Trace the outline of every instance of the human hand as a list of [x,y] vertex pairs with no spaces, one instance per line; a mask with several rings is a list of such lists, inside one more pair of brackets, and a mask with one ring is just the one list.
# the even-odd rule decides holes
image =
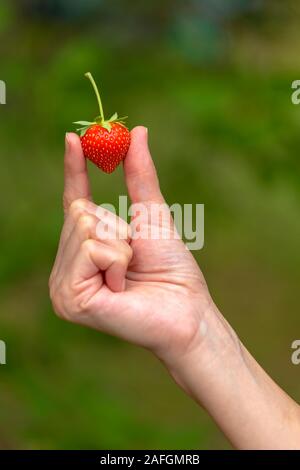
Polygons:
[[[64,203],[65,219],[56,259],[50,278],[50,294],[55,311],[60,317],[73,322],[82,324],[119,337],[151,350],[162,359],[168,361],[185,353],[200,341],[199,325],[204,316],[208,314],[212,302],[202,274],[195,260],[182,241],[178,239],[169,210],[163,205],[162,217],[158,227],[160,235],[157,239],[131,237],[130,226],[112,213],[107,213],[92,202],[85,160],[77,134],[68,134],[66,138]],[[154,165],[147,145],[147,130],[141,126],[131,131],[131,145],[124,163],[124,169],[127,187],[132,203],[142,204],[149,212],[139,217],[140,231],[150,231],[154,222],[148,214],[154,205],[165,204],[160,189]],[[102,236],[98,229],[102,215],[108,225],[112,237]],[[116,226],[119,237],[114,236]]]

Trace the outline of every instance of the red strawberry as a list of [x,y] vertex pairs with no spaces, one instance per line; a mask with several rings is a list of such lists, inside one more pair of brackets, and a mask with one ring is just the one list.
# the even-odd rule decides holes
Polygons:
[[127,128],[118,122],[112,122],[110,131],[98,124],[90,126],[81,138],[82,147],[85,156],[105,172],[110,173],[114,171],[119,164],[126,156],[130,142],[130,134]]
[[124,118],[119,119],[116,112],[110,119],[106,120],[104,118],[103,108],[98,90],[94,80],[90,73],[84,74],[91,82],[97,97],[100,112],[100,116],[96,117],[94,122],[80,121],[74,123],[84,126],[76,130],[80,131],[81,141],[84,155],[106,173],[110,173],[114,171],[121,161],[125,159],[130,143],[130,135],[129,131],[124,124]]

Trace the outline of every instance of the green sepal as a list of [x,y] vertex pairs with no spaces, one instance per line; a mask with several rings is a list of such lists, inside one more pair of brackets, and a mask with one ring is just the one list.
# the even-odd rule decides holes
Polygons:
[[117,124],[118,123],[124,127],[126,127],[126,122],[127,116],[120,118],[117,120]]
[[114,113],[107,122],[113,122],[117,120],[118,118],[118,114],[116,113]]
[[101,127],[105,128],[108,132],[111,132],[111,126],[109,122],[108,121],[104,121],[106,122],[102,122],[101,125],[100,123]]
[[79,131],[80,135],[80,137],[83,137],[85,134],[88,128],[89,127],[83,128],[81,129],[76,131]]
[[84,126],[89,126],[95,124],[95,122],[83,121],[75,121],[77,122],[73,122],[73,124],[78,124]]
[[[84,137],[83,136],[90,127],[96,123],[90,123],[87,125],[83,125],[85,126],[76,129],[77,133],[78,131],[80,135],[80,137]],[[88,121],[79,121],[75,123],[73,124],[82,124]]]

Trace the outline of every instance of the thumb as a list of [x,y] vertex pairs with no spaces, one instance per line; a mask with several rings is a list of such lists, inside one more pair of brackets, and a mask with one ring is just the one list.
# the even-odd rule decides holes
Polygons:
[[156,171],[148,146],[148,132],[146,128],[141,126],[137,126],[131,132],[131,142],[130,147],[124,162],[125,179],[130,198],[133,203],[152,201],[155,202],[163,203],[164,200],[159,187],[159,183]]
[[91,199],[90,187],[88,178],[86,160],[83,154],[80,140],[78,135],[73,133],[67,133],[65,139],[64,177],[64,191],[63,200],[65,213],[71,204],[75,199],[84,198]]

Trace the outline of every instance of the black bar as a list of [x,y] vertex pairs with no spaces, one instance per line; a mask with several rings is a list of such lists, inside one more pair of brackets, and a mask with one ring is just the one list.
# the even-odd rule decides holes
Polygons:
[[0,452],[0,464],[1,468],[7,468],[3,465],[13,464],[21,467],[25,464],[29,465],[33,468],[54,468],[58,465],[68,464],[68,468],[73,465],[77,468],[99,468],[103,467],[120,468],[149,468],[149,466],[160,467],[164,465],[182,467],[209,469],[211,465],[217,465],[221,469],[225,467],[236,468],[240,468],[246,464],[258,467],[271,467],[279,468],[300,463],[300,451],[205,451],[155,450],[122,450],[60,451],[18,451],[4,450]]

